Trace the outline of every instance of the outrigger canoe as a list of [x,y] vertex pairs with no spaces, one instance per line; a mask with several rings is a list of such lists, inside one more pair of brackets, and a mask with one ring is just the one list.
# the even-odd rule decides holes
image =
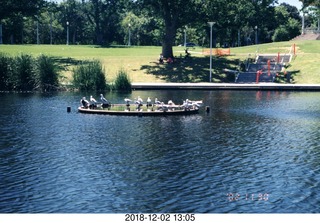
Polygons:
[[157,116],[178,115],[185,115],[196,114],[200,111],[198,107],[194,107],[186,109],[178,107],[167,109],[152,109],[142,110],[144,109],[136,110],[137,109],[133,110],[124,109],[120,110],[118,109],[114,109],[114,107],[118,107],[120,106],[122,107],[124,105],[111,105],[111,107],[106,109],[100,108],[101,107],[91,109],[91,108],[78,107],[78,112],[82,113],[91,114],[100,114],[109,115],[130,116]]

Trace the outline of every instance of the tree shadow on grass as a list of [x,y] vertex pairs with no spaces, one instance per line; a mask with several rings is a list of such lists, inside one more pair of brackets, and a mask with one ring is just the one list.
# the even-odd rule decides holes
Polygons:
[[[146,73],[150,75],[154,75],[158,78],[164,80],[168,82],[189,82],[193,83],[200,82],[209,82],[210,76],[210,57],[191,57],[187,58],[179,57],[181,58],[176,58],[174,62],[170,64],[166,63],[165,64],[161,64],[154,62],[150,62],[150,65],[144,65],[139,69],[146,71]],[[239,59],[233,60],[226,57],[213,57],[212,64],[212,82],[223,83],[234,82],[235,79],[234,74],[226,74],[223,69],[231,69],[235,70],[239,63]]]
[[[296,82],[295,77],[296,79],[296,76],[300,74],[300,70],[292,70],[294,71],[289,71],[285,72],[285,73],[281,71],[282,72],[278,72],[275,82],[278,83],[288,83],[295,84]],[[285,69],[287,69],[291,67],[292,66],[291,64],[287,64],[285,67]]]
[[73,58],[69,57],[52,57],[54,61],[57,65],[59,71],[67,71],[71,68],[75,66],[81,64],[85,64],[89,62],[85,60],[77,60]]
[[295,78],[299,73],[300,75],[300,70],[297,70],[293,71],[289,71],[285,74],[281,72],[279,74],[277,80],[278,83],[289,83],[294,84],[296,83]]

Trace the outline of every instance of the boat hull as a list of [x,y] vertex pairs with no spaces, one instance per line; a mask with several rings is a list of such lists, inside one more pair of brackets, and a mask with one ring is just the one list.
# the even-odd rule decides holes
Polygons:
[[196,114],[200,111],[196,108],[197,109],[181,110],[173,110],[163,111],[159,110],[151,111],[135,111],[137,110],[129,111],[119,111],[103,109],[98,109],[100,108],[94,109],[87,109],[82,107],[78,107],[78,112],[82,113],[91,114],[98,114],[109,115],[128,116],[159,116],[178,115],[185,115]]

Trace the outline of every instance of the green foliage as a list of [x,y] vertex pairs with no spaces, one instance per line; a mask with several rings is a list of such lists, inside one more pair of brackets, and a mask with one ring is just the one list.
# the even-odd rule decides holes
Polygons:
[[30,91],[34,90],[36,81],[34,65],[35,64],[35,60],[32,56],[25,54],[21,54],[23,55],[17,56],[14,59],[14,63],[12,80],[12,84],[14,89],[20,91]]
[[73,81],[74,87],[80,90],[81,91],[86,91],[90,90],[95,91],[102,91],[106,89],[106,83],[105,72],[100,61],[95,60],[93,61],[86,61],[81,64],[75,68],[73,70]]
[[127,73],[124,69],[120,69],[117,74],[116,79],[114,85],[115,89],[119,91],[130,92],[131,90],[131,81]]
[[[66,44],[67,30],[69,30],[69,44],[126,45],[129,39],[129,23],[130,25],[130,41],[132,46],[141,45],[162,45],[164,57],[173,57],[172,45],[183,43],[185,29],[187,34],[187,41],[208,47],[210,36],[208,21],[214,21],[213,32],[213,44],[234,46],[239,44],[242,46],[254,43],[257,26],[258,43],[264,43],[271,42],[273,35],[278,28],[276,38],[285,28],[289,33],[288,37],[292,38],[299,34],[301,19],[297,8],[285,3],[278,6],[275,0],[256,0],[252,1],[244,0],[173,0],[169,1],[141,0],[130,1],[126,0],[91,0],[81,1],[77,0],[53,1],[36,0],[32,1],[23,0],[19,1],[7,0],[0,0],[2,8],[0,6],[0,17],[4,16],[1,22],[3,26],[3,43],[10,43],[35,44],[37,39],[35,33],[38,26],[40,44]],[[306,26],[316,25],[319,12],[310,13],[309,6],[306,18]],[[311,6],[319,11],[319,0],[304,0],[305,5]],[[299,25],[293,29],[288,19],[293,19]]]
[[44,0],[31,0],[33,1],[27,0],[18,0],[20,1],[12,0],[0,0],[0,6],[1,4],[0,11],[0,21],[5,18],[11,16],[15,14],[30,15],[34,15],[44,4]]
[[275,9],[275,18],[276,20],[280,25],[276,28],[272,37],[272,41],[276,42],[281,41],[287,41],[299,35],[300,30],[300,26],[299,21],[295,18],[296,16],[296,11],[286,4],[284,4],[277,7]]
[[284,25],[282,25],[277,28],[276,29],[273,36],[272,35],[272,40],[275,42],[283,41],[287,41],[295,37],[299,34],[299,23],[295,20],[291,18],[289,18],[287,23]]
[[13,91],[11,90],[20,91],[35,91],[33,90],[48,91],[57,90],[59,86],[59,78],[58,67],[52,58],[47,56],[43,55],[37,58],[31,56],[26,54],[23,54],[13,57],[6,56],[5,54],[0,54],[0,90]]
[[59,86],[59,80],[58,67],[53,60],[54,59],[48,56],[42,55],[41,56],[37,58],[36,69],[37,88],[43,91],[48,91],[57,90]]
[[11,90],[11,83],[10,78],[12,75],[12,59],[6,55],[2,53],[0,53],[0,91],[6,91]]
[[278,27],[275,31],[275,32],[272,38],[272,39],[274,42],[285,41],[289,39],[289,33],[285,26],[282,26]]

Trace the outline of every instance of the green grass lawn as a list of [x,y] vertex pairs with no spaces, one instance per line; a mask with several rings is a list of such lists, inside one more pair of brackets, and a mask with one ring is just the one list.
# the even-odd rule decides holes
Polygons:
[[[113,82],[118,71],[122,68],[126,70],[133,82],[209,82],[209,56],[202,55],[203,48],[197,47],[188,49],[191,54],[191,58],[184,58],[184,47],[174,47],[174,52],[176,59],[175,63],[161,65],[157,63],[159,55],[161,51],[161,47],[144,46],[140,47],[111,47],[105,48],[96,46],[68,45],[0,45],[0,52],[15,56],[23,53],[35,56],[43,54],[55,57],[57,61],[62,69],[62,74],[69,80],[71,80],[71,71],[74,66],[82,61],[97,59],[101,61],[105,69],[108,82]],[[229,76],[223,72],[223,69],[237,69],[239,63],[245,60],[248,56],[253,57],[258,53],[288,53],[292,45],[296,43],[296,56],[287,69],[294,75],[294,83],[312,83],[316,84],[320,83],[320,72],[318,68],[318,64],[320,57],[320,41],[301,41],[299,42],[284,42],[254,45],[245,47],[231,48],[231,56],[219,57],[213,56],[213,78],[214,82],[231,82],[235,78],[231,75]]]
[[149,62],[156,61],[161,48],[159,47],[134,47],[130,48],[118,47],[105,48],[93,46],[51,45],[0,45],[0,52],[3,52],[13,56],[24,53],[36,56],[43,54],[55,57],[57,62],[64,68],[62,73],[70,80],[71,78],[71,71],[74,66],[80,62],[86,60],[91,60],[96,59],[101,61],[105,69],[106,73],[107,81],[112,82],[115,78],[117,72],[123,67],[129,74],[133,81],[144,81],[147,76],[148,81],[155,82],[160,81],[154,76],[147,75],[143,72],[141,72],[141,65]]

